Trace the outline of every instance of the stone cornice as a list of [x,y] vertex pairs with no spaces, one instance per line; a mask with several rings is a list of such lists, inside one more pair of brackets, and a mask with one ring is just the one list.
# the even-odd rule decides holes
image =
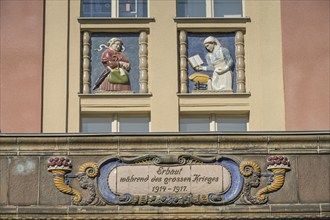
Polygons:
[[138,152],[149,152],[169,154],[173,154],[185,152],[196,154],[244,155],[251,154],[265,155],[272,154],[330,154],[330,132],[325,132],[249,132],[245,133],[170,133],[126,134],[122,133],[110,134],[0,134],[0,155],[54,155],[58,154],[69,155],[97,155],[118,154],[123,151],[126,154],[138,154]]
[[329,202],[322,204],[286,204],[274,205],[252,206],[246,206],[242,205],[229,208],[225,206],[219,207],[214,207],[210,206],[195,208],[197,207],[186,207],[183,213],[181,207],[168,207],[165,212],[163,207],[154,207],[151,209],[147,207],[117,206],[109,207],[84,207],[62,206],[58,207],[50,206],[35,206],[31,207],[13,206],[0,206],[0,210],[1,216],[5,219],[11,219],[19,217],[25,219],[25,218],[42,219],[61,219],[65,218],[94,219],[127,219],[128,216],[134,216],[134,219],[177,219],[180,212],[180,219],[264,219],[283,219],[287,218],[292,219],[311,219],[330,218]]

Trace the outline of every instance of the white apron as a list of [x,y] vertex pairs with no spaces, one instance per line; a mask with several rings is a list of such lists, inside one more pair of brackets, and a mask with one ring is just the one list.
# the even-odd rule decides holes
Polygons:
[[216,71],[217,68],[225,69],[227,65],[226,64],[222,51],[220,51],[220,59],[216,60],[217,61],[212,62],[212,64],[215,70],[214,70],[212,78],[212,90],[216,90],[227,91],[232,92],[232,71],[230,70],[224,73],[219,75]]

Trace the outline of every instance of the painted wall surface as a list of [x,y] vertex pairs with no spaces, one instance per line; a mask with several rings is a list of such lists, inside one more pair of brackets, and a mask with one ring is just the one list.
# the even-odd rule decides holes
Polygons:
[[[117,106],[130,99],[134,99],[134,103],[125,105],[125,112],[151,112],[151,131],[178,131],[178,119],[182,112],[198,113],[200,108],[205,112],[229,112],[234,110],[248,112],[250,117],[249,127],[251,131],[260,130],[319,130],[330,129],[329,106],[330,93],[329,88],[329,1],[275,2],[245,1],[244,6],[245,16],[251,17],[251,21],[245,24],[208,23],[198,24],[177,24],[172,20],[175,15],[175,3],[163,1],[161,6],[150,1],[150,17],[155,17],[155,22],[141,25],[129,24],[121,24],[87,25],[87,30],[98,27],[97,32],[111,29],[112,34],[126,32],[131,28],[149,29],[148,38],[148,62],[150,98],[132,98],[122,99],[112,104]],[[81,32],[79,21],[80,1],[72,1],[69,8],[68,1],[46,1],[45,26],[45,53],[43,58],[43,1],[32,0],[28,2],[16,1],[1,1],[1,33],[0,128],[2,133],[19,132],[79,132],[79,95],[81,76],[80,64]],[[228,97],[215,100],[210,97],[189,97],[189,103],[185,106],[188,97],[178,97],[178,75],[177,33],[179,29],[195,30],[203,26],[204,33],[234,28],[245,28],[245,52],[247,92],[252,93],[249,98],[242,99]],[[44,69],[44,92],[42,96],[42,69]],[[106,110],[111,112],[119,110],[115,107]],[[168,63],[158,57],[168,57]],[[172,13],[163,14],[164,8]],[[43,117],[43,128],[41,128],[41,117]],[[229,101],[238,103],[227,105]],[[44,57],[45,63],[44,68],[42,61]],[[107,100],[114,101],[109,96]]]
[[0,16],[1,24],[0,28],[1,36],[0,49],[1,53],[0,76],[0,129],[2,133],[22,133],[41,132],[41,119],[42,111],[41,107],[42,77],[43,18],[43,1],[36,0],[28,1],[17,1],[0,1]]
[[[258,131],[262,130],[271,131],[285,130],[284,99],[284,92],[282,68],[281,15],[280,1],[263,2],[257,1],[245,1],[245,16],[252,18],[247,22],[226,22],[222,20],[215,21],[204,19],[194,22],[183,22],[175,19],[175,1],[166,1],[158,2],[150,1],[150,17],[154,18],[153,22],[142,24],[118,24],[109,22],[100,24],[93,21],[81,25],[81,31],[89,30],[97,32],[103,32],[107,31],[121,33],[139,29],[148,30],[148,83],[150,96],[142,101],[141,98],[109,95],[105,98],[98,96],[81,97],[81,113],[96,114],[104,112],[119,112],[119,108],[126,113],[137,112],[150,112],[151,118],[151,132],[179,132],[179,119],[181,114],[210,114],[214,113],[221,114],[248,114],[250,119],[249,124],[249,131]],[[231,33],[237,30],[245,30],[246,89],[247,93],[242,96],[238,94],[230,95],[202,95],[198,94],[188,95],[179,93],[179,54],[178,49],[179,33],[182,29],[187,31],[189,37],[191,33],[198,35],[220,34]],[[79,47],[70,49],[70,51],[79,51]],[[69,116],[69,123],[74,124],[80,121],[71,121]],[[69,75],[77,74],[73,72]],[[69,18],[73,20],[74,16]],[[131,102],[127,103],[129,98]],[[206,50],[201,47],[202,51]],[[74,66],[73,62],[70,66]]]
[[246,23],[245,50],[245,57],[247,92],[251,92],[250,103],[251,102],[249,127],[250,131],[281,131],[285,130],[285,120],[284,91],[282,65],[281,18],[281,6],[279,1],[244,1],[245,7],[245,15],[251,18],[251,22]]
[[330,55],[329,47],[330,7],[330,1],[319,0],[319,1],[281,1],[282,26],[283,48],[283,68],[285,91],[286,130],[330,130],[330,110],[329,105],[330,101],[330,69],[329,65]]
[[67,117],[68,113],[67,109],[68,97],[68,87],[67,83],[68,79],[68,62],[69,64],[68,55],[68,15],[69,17],[68,8],[68,0],[60,1],[55,1],[47,0],[45,3],[45,31],[44,76],[43,107],[43,111],[44,111],[42,124],[44,133],[60,132],[64,133],[67,132]]

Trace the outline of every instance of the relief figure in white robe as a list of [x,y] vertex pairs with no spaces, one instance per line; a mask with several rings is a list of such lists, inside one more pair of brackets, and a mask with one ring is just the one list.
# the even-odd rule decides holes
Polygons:
[[208,86],[208,90],[214,90],[218,91],[231,92],[233,91],[232,86],[232,81],[233,75],[232,71],[234,64],[233,60],[228,49],[223,47],[219,41],[213,36],[208,36],[204,41],[204,46],[208,52],[205,58],[207,62],[208,66],[199,66],[195,67],[196,70],[201,71],[213,71],[212,80]]

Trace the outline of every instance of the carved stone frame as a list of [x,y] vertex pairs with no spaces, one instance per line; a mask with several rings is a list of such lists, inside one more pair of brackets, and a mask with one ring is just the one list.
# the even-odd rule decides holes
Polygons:
[[[125,205],[143,205],[170,206],[213,205],[224,205],[233,203],[240,195],[244,181],[239,169],[239,162],[231,158],[219,156],[210,156],[206,157],[189,155],[143,155],[145,156],[131,157],[110,157],[99,162],[99,175],[96,179],[96,183],[98,187],[98,194],[102,197],[104,202],[110,205],[118,204]],[[117,195],[111,192],[111,191],[106,184],[106,180],[110,172],[116,167],[123,164],[139,165],[146,164],[160,166],[182,166],[190,164],[212,164],[225,167],[231,175],[232,181],[229,189],[223,193],[218,194],[216,192],[203,195],[184,194],[170,195],[132,195],[128,193]]]

